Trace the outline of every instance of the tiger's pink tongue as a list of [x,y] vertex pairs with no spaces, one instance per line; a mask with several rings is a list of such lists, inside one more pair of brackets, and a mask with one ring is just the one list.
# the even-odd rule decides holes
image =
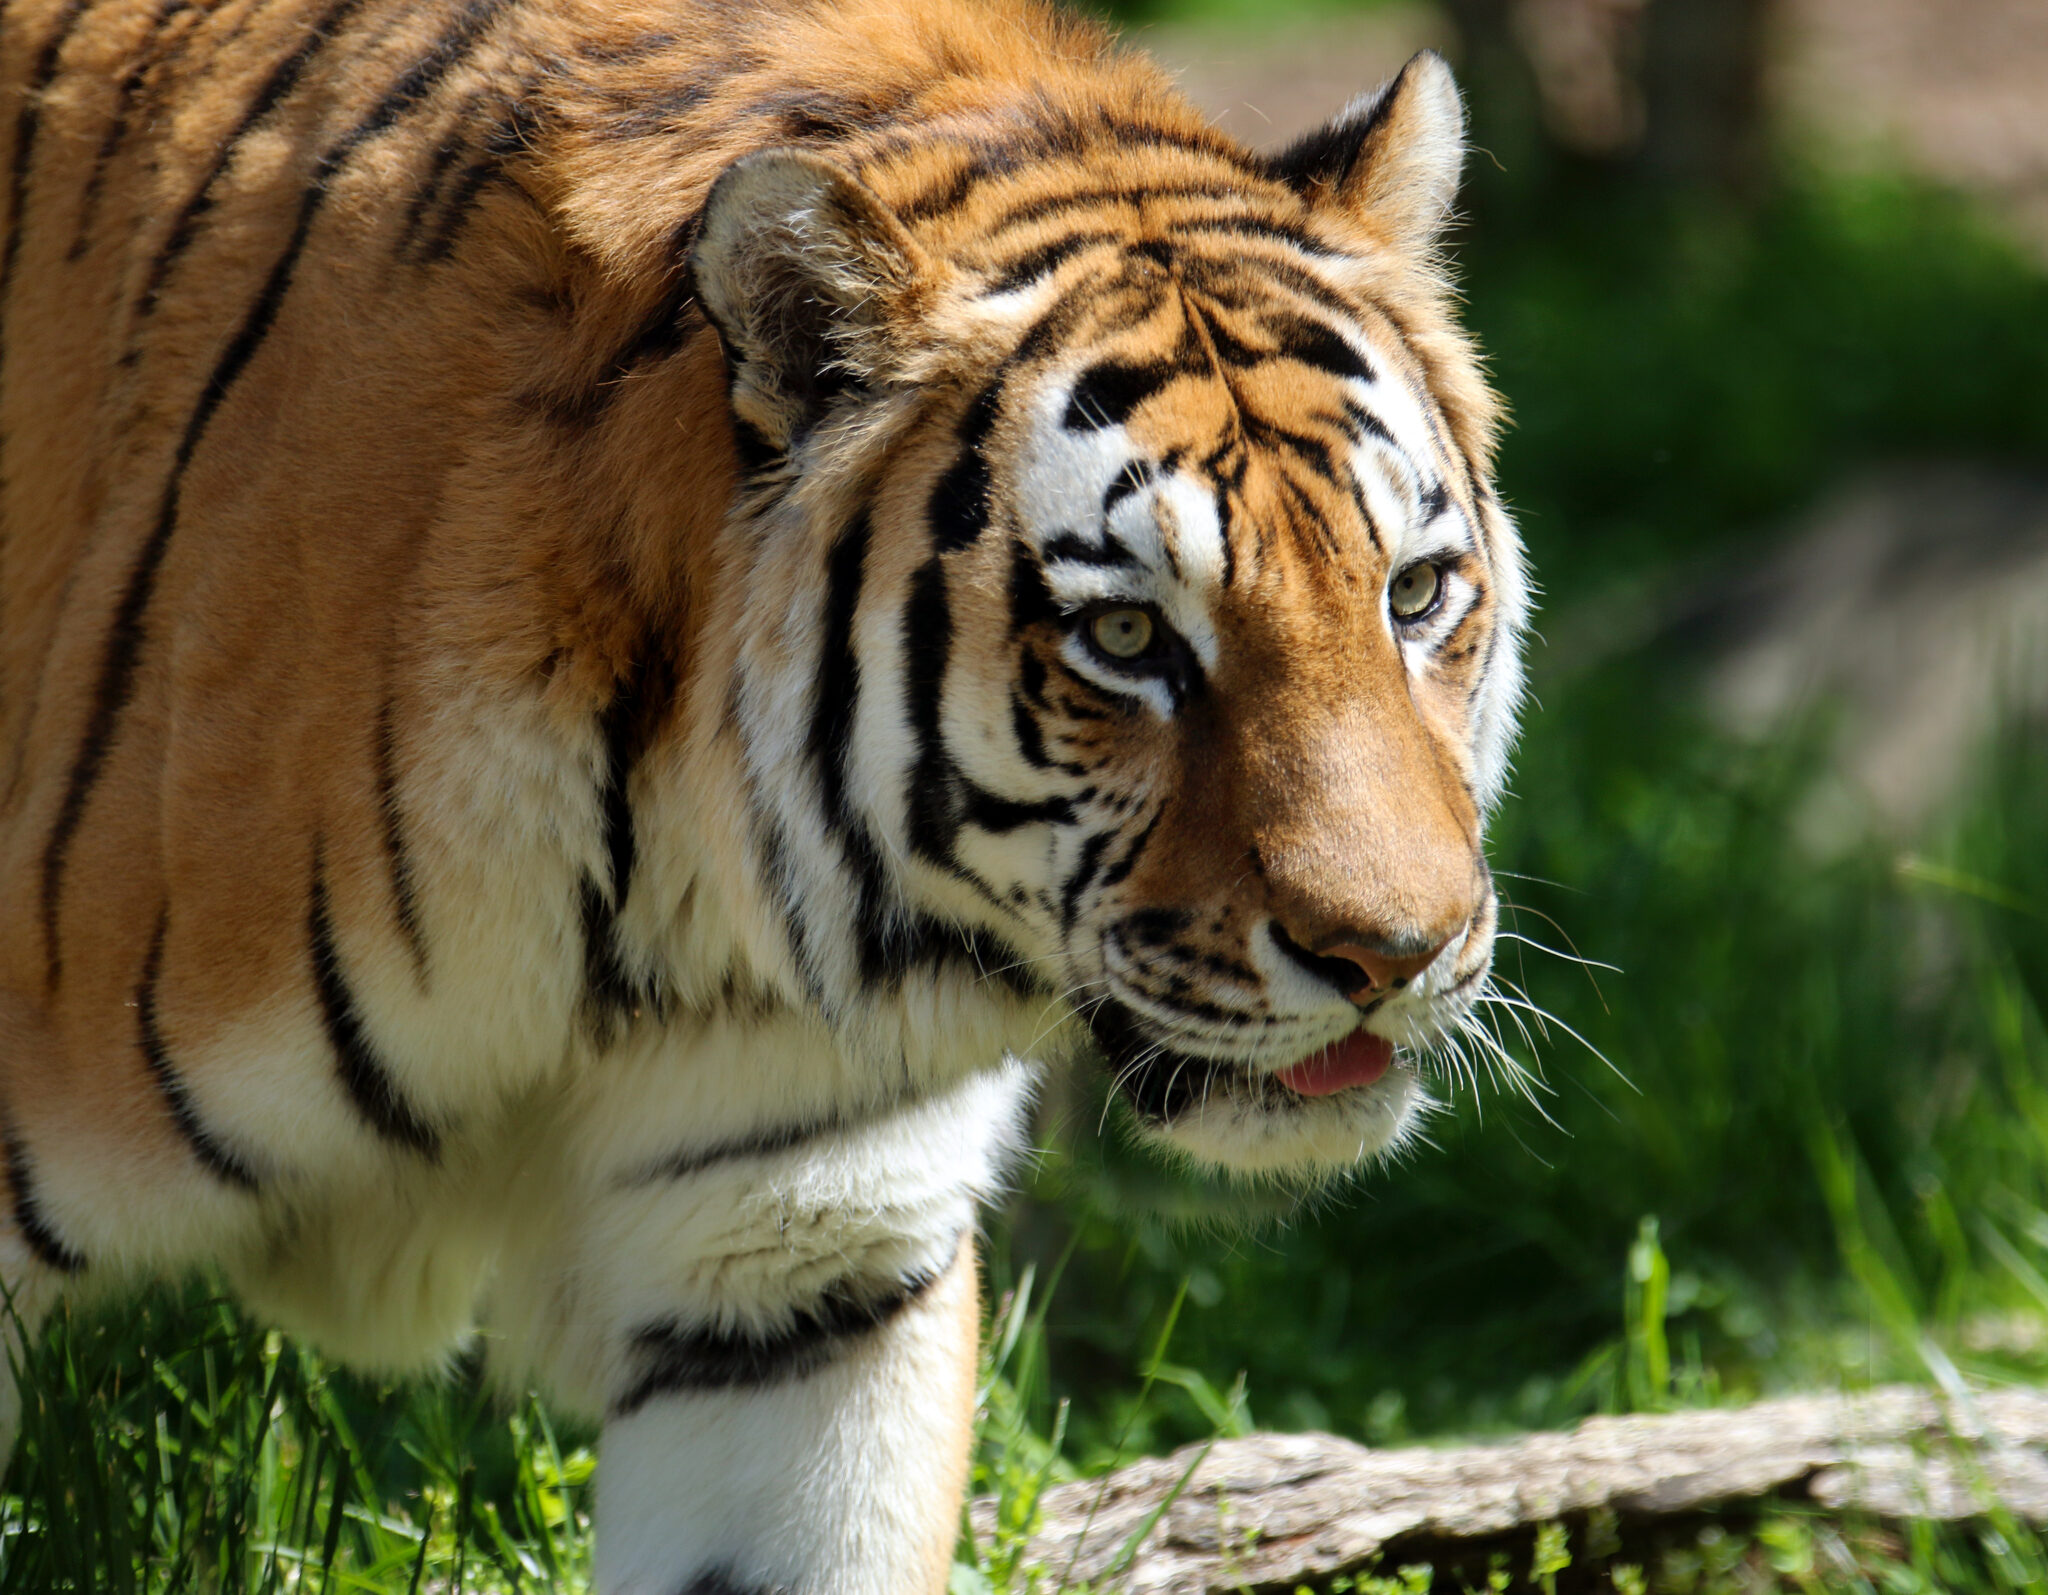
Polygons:
[[1351,1087],[1377,1082],[1391,1064],[1394,1048],[1391,1042],[1361,1029],[1277,1074],[1278,1080],[1299,1094],[1318,1098]]

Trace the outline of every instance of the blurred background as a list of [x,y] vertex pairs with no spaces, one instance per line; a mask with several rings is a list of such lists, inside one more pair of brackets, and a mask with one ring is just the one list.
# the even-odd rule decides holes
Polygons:
[[1066,1400],[1063,1455],[1080,1468],[1235,1427],[1324,1428],[1380,1444],[1562,1424],[1591,1412],[1903,1378],[2048,1376],[2048,256],[2048,4],[2027,0],[1134,0],[1109,12],[1237,136],[1274,145],[1323,119],[1426,45],[1449,55],[1469,96],[1474,150],[1453,249],[1470,319],[1514,412],[1499,470],[1545,590],[1531,653],[1534,699],[1492,851],[1508,898],[1498,1036],[1539,1084],[1458,1090],[1415,1155],[1307,1208],[1250,1192],[1260,1224],[1233,1223],[1248,1194],[1175,1178],[1121,1148],[1089,1099],[1062,1103],[1050,1154],[998,1237],[998,1286],[1031,1285],[1040,1336],[1002,1391],[1020,1432],[1050,1435]]

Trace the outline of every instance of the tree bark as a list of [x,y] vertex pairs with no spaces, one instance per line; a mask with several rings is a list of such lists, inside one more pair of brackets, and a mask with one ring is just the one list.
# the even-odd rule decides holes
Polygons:
[[[1552,1520],[1603,1510],[1623,1520],[1678,1515],[1779,1494],[1883,1518],[1963,1519],[1999,1507],[2033,1523],[2048,1522],[2048,1393],[2020,1390],[1981,1393],[1959,1403],[1920,1388],[1886,1387],[1862,1395],[1794,1397],[1737,1409],[1589,1420],[1570,1432],[1538,1434],[1500,1445],[1375,1451],[1325,1434],[1262,1434],[1135,1463],[1099,1479],[1055,1487],[1041,1499],[1043,1522],[1023,1560],[1055,1577],[1152,1595],[1213,1595],[1361,1570],[1387,1553],[1399,1562],[1420,1561]],[[1136,1554],[1119,1565],[1119,1553],[1148,1517],[1170,1500]],[[972,1507],[976,1534],[986,1539],[995,1525],[995,1502],[983,1498]]]

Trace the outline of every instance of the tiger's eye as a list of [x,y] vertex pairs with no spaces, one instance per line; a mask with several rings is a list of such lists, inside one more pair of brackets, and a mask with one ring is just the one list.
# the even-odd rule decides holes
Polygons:
[[1132,659],[1144,654],[1151,644],[1155,628],[1153,619],[1145,610],[1137,608],[1122,608],[1104,612],[1093,620],[1091,630],[1094,643],[1104,654],[1117,659]]
[[1389,588],[1389,604],[1394,614],[1400,619],[1414,619],[1427,612],[1436,600],[1441,582],[1438,567],[1428,562],[1421,562],[1410,566],[1397,575]]

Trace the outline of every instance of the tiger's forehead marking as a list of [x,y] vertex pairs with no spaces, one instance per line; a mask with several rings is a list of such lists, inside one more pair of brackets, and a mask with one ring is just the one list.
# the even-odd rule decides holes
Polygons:
[[1226,590],[1257,579],[1272,563],[1299,564],[1269,545],[1281,537],[1352,571],[1413,558],[1446,540],[1437,523],[1449,502],[1428,403],[1403,365],[1358,326],[1306,320],[1293,305],[1280,314],[1221,316],[1173,294],[1180,324],[1174,353],[1148,359],[1119,340],[1045,376],[1029,400],[1015,483],[1022,536],[1039,553],[1056,599],[1069,608],[1119,600],[1155,603],[1208,666],[1214,662],[1216,617]]
[[1212,490],[1180,468],[1151,454],[1122,423],[1076,430],[1067,424],[1075,384],[1070,380],[1049,383],[1034,402],[1017,490],[1022,534],[1039,555],[1056,602],[1069,608],[1119,601],[1153,603],[1188,642],[1206,669],[1216,664],[1217,640],[1211,606],[1227,577],[1225,530]]

